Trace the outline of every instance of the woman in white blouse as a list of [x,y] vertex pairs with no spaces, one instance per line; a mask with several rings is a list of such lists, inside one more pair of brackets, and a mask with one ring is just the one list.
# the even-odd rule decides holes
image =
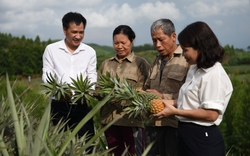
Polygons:
[[178,100],[164,100],[165,108],[163,111],[155,115],[160,118],[175,115],[179,120],[178,136],[179,138],[179,155],[182,156],[190,156],[188,155],[197,156],[225,156],[225,147],[223,138],[217,126],[221,123],[223,115],[225,111],[233,91],[233,88],[230,80],[220,62],[222,61],[224,50],[220,45],[216,36],[208,25],[203,22],[196,22],[189,25],[182,30],[178,37],[179,42],[183,50],[183,54],[186,60],[191,66],[188,72],[186,80],[182,87],[181,87]]

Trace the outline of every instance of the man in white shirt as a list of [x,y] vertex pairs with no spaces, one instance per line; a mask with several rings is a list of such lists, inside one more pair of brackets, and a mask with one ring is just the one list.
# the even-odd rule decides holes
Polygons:
[[[42,79],[45,83],[47,78],[47,72],[57,76],[58,80],[71,84],[71,78],[75,79],[82,74],[84,79],[88,77],[91,82],[97,82],[96,62],[97,63],[95,50],[91,47],[83,43],[82,42],[87,21],[81,14],[74,12],[68,12],[62,19],[63,30],[65,37],[65,39],[51,44],[47,46],[44,52],[43,57],[43,72]],[[52,100],[51,107],[51,115],[53,118],[53,124],[57,124],[61,118],[65,121],[68,120],[67,126],[74,128],[88,113],[92,109],[86,105],[88,104],[71,104],[70,101],[66,102],[61,102],[56,100]],[[79,130],[78,134],[81,138],[87,131],[90,136],[94,135],[94,129],[93,120],[91,119]]]

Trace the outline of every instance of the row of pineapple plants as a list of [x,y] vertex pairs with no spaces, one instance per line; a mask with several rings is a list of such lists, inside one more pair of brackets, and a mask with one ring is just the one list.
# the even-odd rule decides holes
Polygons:
[[[93,146],[94,148],[92,155],[104,155],[108,156],[111,154],[107,153],[112,149],[107,149],[102,137],[105,130],[117,120],[115,120],[103,128],[97,130],[95,136],[89,140],[86,136],[79,138],[76,135],[79,129],[91,118],[95,115],[104,104],[113,99],[126,101],[126,99],[120,98],[123,96],[117,96],[121,91],[127,87],[134,93],[135,90],[127,83],[121,84],[118,77],[111,78],[109,74],[103,76],[112,86],[106,87],[107,82],[105,82],[100,80],[98,84],[100,88],[106,86],[105,89],[101,89],[95,92],[92,88],[93,84],[87,78],[83,80],[81,74],[76,80],[72,79],[72,85],[62,83],[56,79],[58,78],[48,74],[48,83],[42,83],[42,86],[46,88],[42,90],[43,95],[41,97],[45,96],[48,104],[47,104],[42,117],[38,118],[32,115],[37,103],[33,103],[28,105],[24,104],[20,96],[13,93],[13,86],[11,86],[7,75],[6,74],[7,90],[7,97],[2,99],[0,106],[2,115],[0,119],[1,124],[0,147],[0,155],[7,156],[11,155],[26,156],[40,156],[44,155],[53,156],[69,155],[67,156],[83,155],[87,155],[86,150],[89,146]],[[96,95],[102,95],[103,99],[94,105],[92,105],[93,109],[89,113],[75,128],[73,131],[69,130],[65,131],[63,129],[66,123],[62,122],[55,126],[52,126],[50,119],[50,105],[51,97],[54,96],[60,100],[66,100],[73,97],[75,102],[79,101],[82,103],[87,102],[87,104],[92,104]],[[145,155],[151,146],[149,146],[146,150],[143,155]]]
[[[103,133],[112,123],[98,130],[94,136],[89,140],[86,135],[80,138],[77,137],[77,133],[80,128],[91,118],[95,115],[102,106],[109,100],[110,96],[108,95],[101,101],[96,104],[86,117],[82,119],[80,123],[72,130],[63,130],[67,122],[60,122],[57,126],[52,126],[52,123],[50,121],[50,99],[46,98],[47,104],[41,118],[36,118],[33,114],[34,108],[39,103],[24,104],[20,96],[15,94],[13,90],[14,86],[11,85],[7,74],[6,79],[7,97],[2,97],[2,100],[0,102],[0,110],[1,114],[0,121],[1,122],[0,127],[1,132],[0,137],[0,155],[5,156],[62,156],[66,156],[88,155],[85,150],[89,148],[87,147],[94,146],[93,154],[89,154],[95,156],[103,155],[107,156],[110,150],[107,150],[100,137]],[[26,92],[27,90],[23,91]]]
[[[47,74],[48,80],[47,78],[47,83],[43,83],[43,85],[47,90],[43,90],[43,94],[47,95],[49,97],[54,96],[58,100],[63,101],[71,99],[73,102],[77,102],[82,104],[86,103],[89,104],[96,98],[101,99],[99,98],[104,97],[112,92],[110,100],[120,102],[123,107],[124,107],[124,111],[130,115],[135,117],[139,115],[144,115],[150,113],[152,114],[157,113],[164,109],[164,105],[160,97],[153,93],[147,92],[141,90],[137,90],[135,87],[128,83],[128,82],[125,78],[121,84],[120,78],[118,76],[112,77],[108,71],[105,75],[100,75],[99,79],[97,83],[91,83],[87,76],[84,80],[82,74],[76,79],[71,78],[72,82],[71,84],[64,83],[60,81],[54,76],[51,74]],[[93,85],[96,85],[98,89],[93,91]]]

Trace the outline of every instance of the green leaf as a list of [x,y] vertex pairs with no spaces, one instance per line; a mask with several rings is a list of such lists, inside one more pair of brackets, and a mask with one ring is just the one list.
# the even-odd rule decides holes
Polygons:
[[24,149],[23,142],[24,142],[26,141],[21,139],[24,138],[24,136],[22,136],[22,134],[20,130],[20,124],[18,119],[17,112],[15,105],[14,99],[11,87],[9,80],[8,74],[6,74],[6,80],[7,88],[8,100],[10,107],[12,117],[14,125],[16,136],[17,146],[19,155],[21,155]]
[[79,123],[74,129],[71,134],[70,134],[68,138],[67,137],[64,143],[61,147],[59,151],[58,155],[62,155],[68,145],[72,139],[77,133],[83,125],[96,114],[105,103],[106,105],[106,102],[110,100],[112,92],[101,101],[86,115]]

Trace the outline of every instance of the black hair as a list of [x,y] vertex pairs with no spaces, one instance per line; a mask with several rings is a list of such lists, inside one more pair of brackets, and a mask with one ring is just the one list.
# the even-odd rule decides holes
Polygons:
[[87,22],[87,21],[80,13],[74,12],[69,12],[63,16],[62,21],[63,28],[69,29],[67,28],[69,28],[69,24],[72,22],[73,22],[77,25],[80,25],[82,22],[84,26],[84,30],[85,29]]
[[114,40],[114,36],[118,34],[122,34],[121,33],[127,36],[128,36],[128,38],[132,43],[133,41],[134,40],[136,36],[134,30],[133,32],[132,28],[127,25],[119,25],[118,28],[117,26],[113,32],[113,38]]
[[209,26],[204,22],[198,21],[191,24],[186,27],[180,32],[178,36],[178,40],[182,48],[183,47],[191,47],[194,49],[199,51],[199,54],[197,60],[197,67],[200,68],[207,68],[211,67],[217,62],[221,62],[224,54],[224,50],[222,46],[220,45],[218,40],[216,36]]

